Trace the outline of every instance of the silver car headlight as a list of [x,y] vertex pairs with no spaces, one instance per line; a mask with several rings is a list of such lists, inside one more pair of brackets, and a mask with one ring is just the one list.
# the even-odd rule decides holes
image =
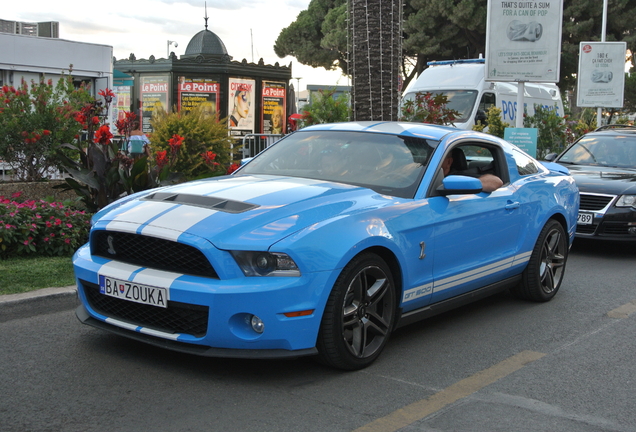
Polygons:
[[282,253],[276,253],[253,251],[230,251],[237,263],[246,276],[273,276],[296,277],[300,276],[301,274],[296,264],[289,255]]
[[631,207],[636,208],[636,195],[623,195],[619,197],[619,198],[616,202],[616,207]]

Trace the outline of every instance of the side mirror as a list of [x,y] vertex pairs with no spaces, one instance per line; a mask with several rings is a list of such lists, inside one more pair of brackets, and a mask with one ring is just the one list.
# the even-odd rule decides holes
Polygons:
[[545,161],[552,162],[555,160],[558,155],[557,153],[548,153],[544,158]]
[[451,175],[444,178],[441,185],[438,189],[438,193],[443,196],[459,194],[475,194],[483,192],[482,185],[479,179],[471,177],[458,175]]

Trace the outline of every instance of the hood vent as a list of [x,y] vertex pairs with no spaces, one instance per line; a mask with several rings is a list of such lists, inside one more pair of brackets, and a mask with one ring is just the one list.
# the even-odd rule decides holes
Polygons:
[[210,196],[206,196],[178,193],[157,192],[144,197],[143,200],[169,202],[177,204],[187,205],[212,209],[229,213],[242,213],[260,207],[257,205],[244,202],[218,198]]

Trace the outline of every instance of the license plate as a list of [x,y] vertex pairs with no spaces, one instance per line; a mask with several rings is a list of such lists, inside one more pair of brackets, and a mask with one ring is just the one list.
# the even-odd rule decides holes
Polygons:
[[579,214],[578,212],[577,224],[584,225],[589,225],[593,223],[593,219],[594,215],[593,213],[588,213],[580,212]]
[[99,279],[100,293],[109,296],[138,303],[160,307],[167,308],[167,303],[169,299],[168,294],[168,290],[165,288],[145,285],[101,275],[99,275]]

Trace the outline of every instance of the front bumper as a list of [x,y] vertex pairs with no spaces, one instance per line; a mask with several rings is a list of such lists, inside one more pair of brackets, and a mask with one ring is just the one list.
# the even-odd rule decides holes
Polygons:
[[[241,277],[225,280],[162,272],[118,263],[91,256],[86,246],[74,255],[74,266],[81,305],[76,313],[81,322],[147,343],[166,348],[205,356],[265,358],[295,357],[316,354],[315,346],[322,316],[332,281],[332,272],[315,272],[296,277]],[[99,294],[98,275],[116,270],[126,272],[129,276],[114,275],[124,280],[132,280],[136,283],[154,286],[165,286],[169,291],[168,308],[140,304]],[[257,333],[250,324],[251,315],[259,316],[265,326],[262,333]],[[304,316],[286,316],[297,311],[314,311]]]

